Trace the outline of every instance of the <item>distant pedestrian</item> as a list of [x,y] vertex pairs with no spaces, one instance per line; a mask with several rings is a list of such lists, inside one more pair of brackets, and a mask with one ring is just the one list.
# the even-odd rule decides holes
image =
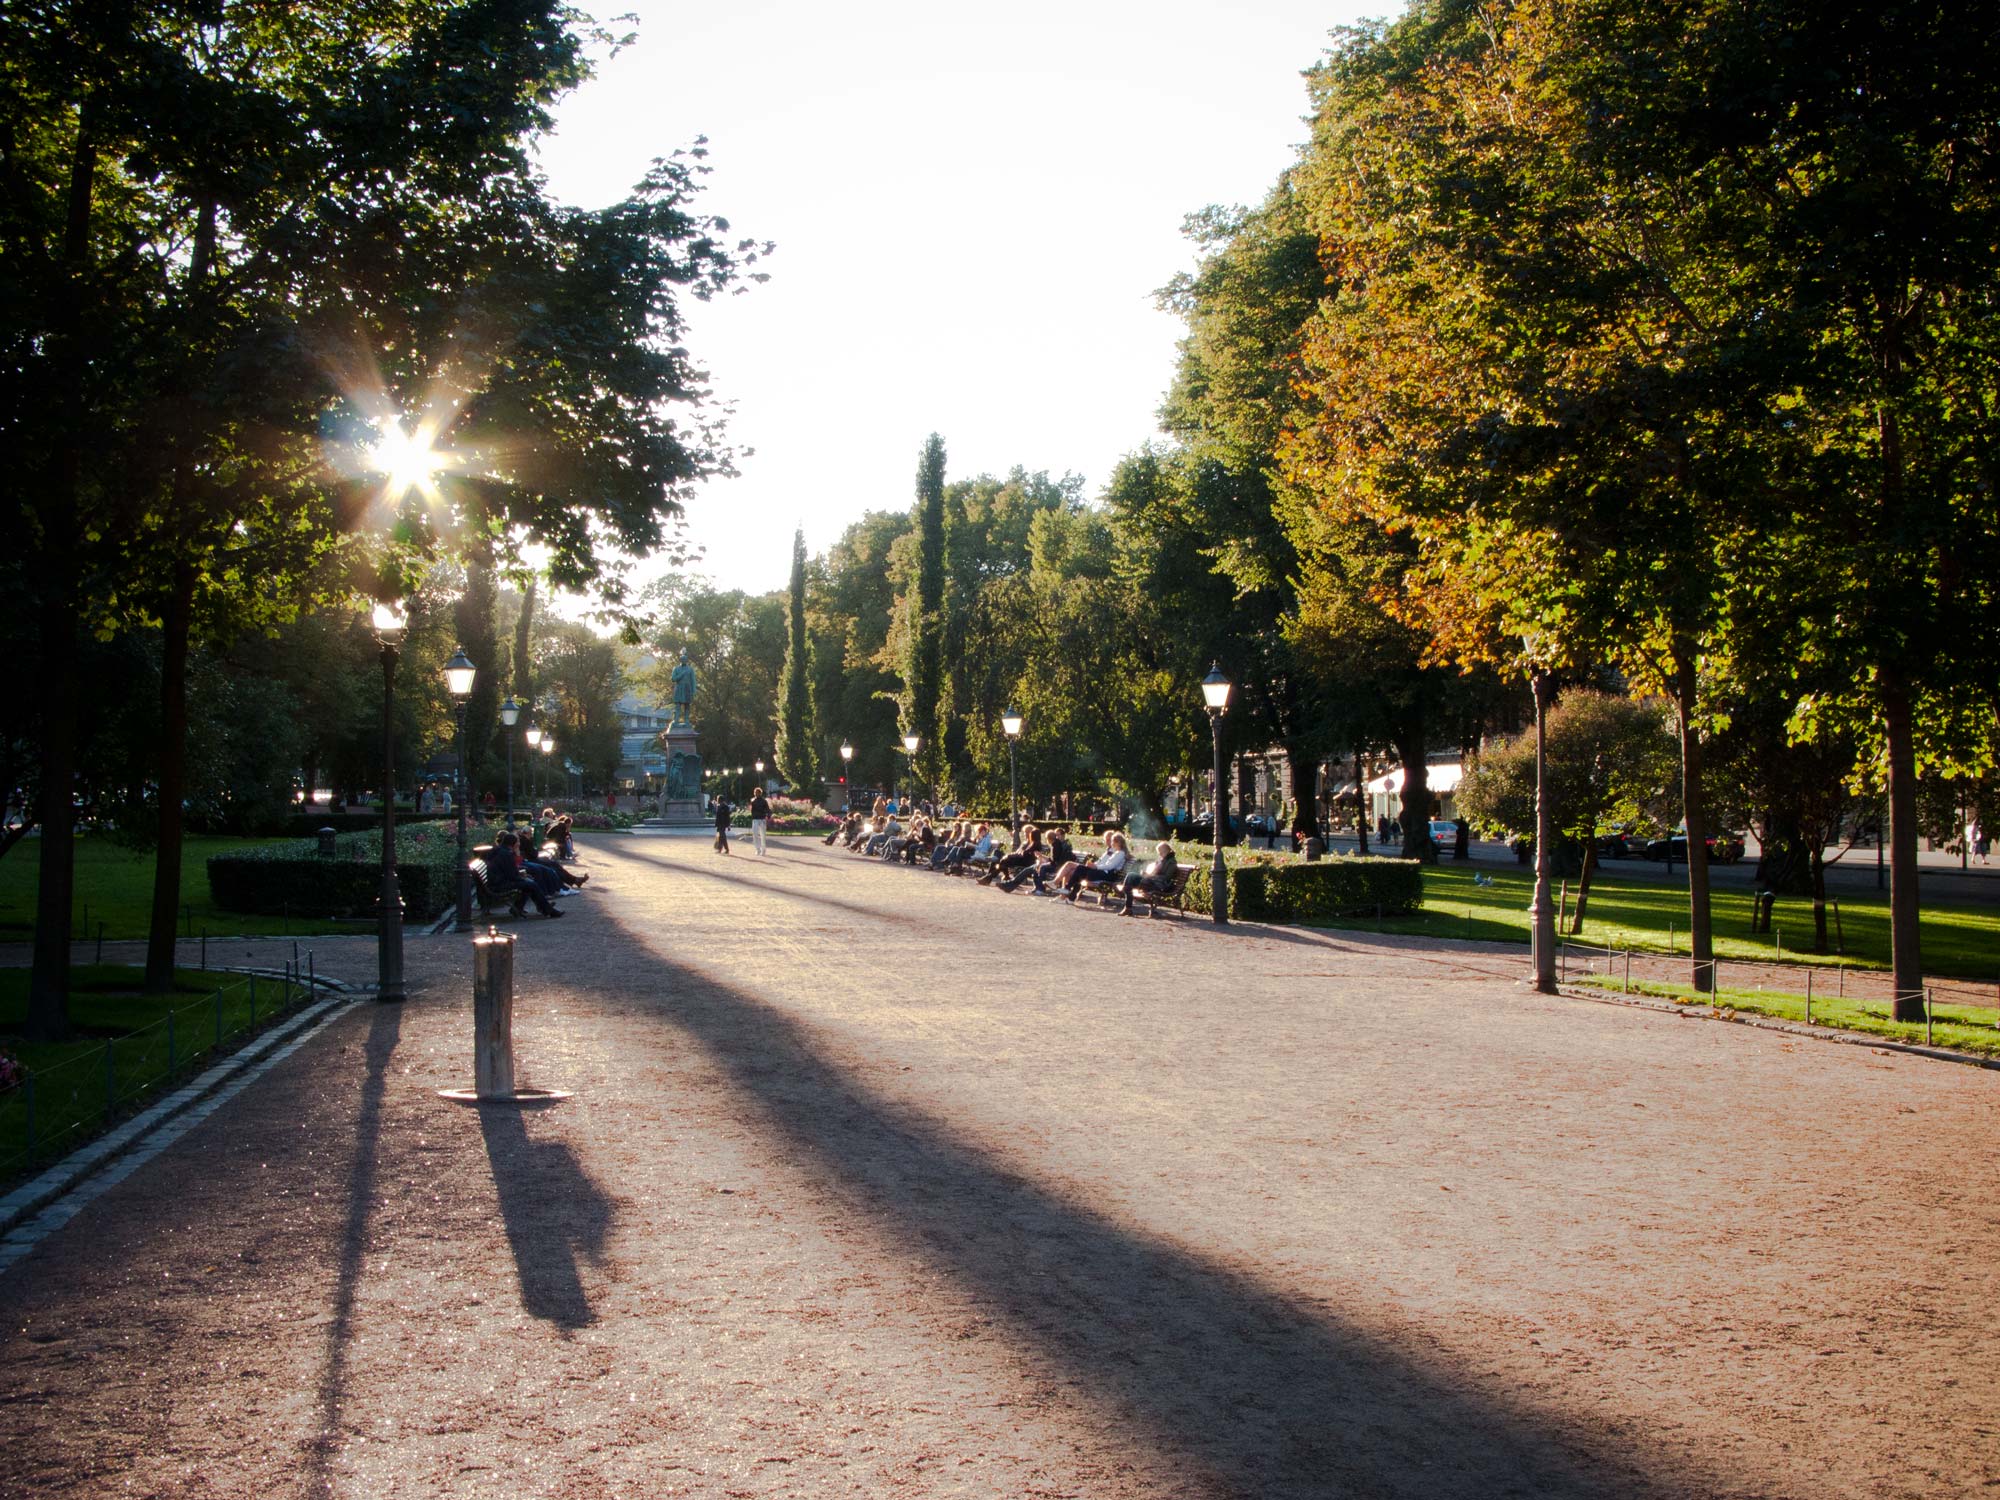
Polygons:
[[1968,844],[1979,864],[1987,866],[1990,862],[1990,837],[1979,820],[1975,817],[1967,824],[1967,834]]
[[770,805],[764,789],[760,786],[754,790],[749,805],[750,826],[755,850],[759,857],[766,857],[766,829],[770,814]]
[[718,796],[714,801],[715,851],[724,854],[731,853],[728,839],[729,823],[735,809],[725,796]]

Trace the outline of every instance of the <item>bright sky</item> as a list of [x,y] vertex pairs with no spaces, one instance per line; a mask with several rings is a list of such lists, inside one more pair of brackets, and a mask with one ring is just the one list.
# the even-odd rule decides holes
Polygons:
[[558,197],[594,207],[620,198],[653,158],[706,134],[712,154],[703,205],[743,235],[777,241],[768,283],[693,311],[691,344],[721,398],[734,402],[733,441],[752,450],[736,479],[712,482],[689,508],[689,531],[707,555],[697,567],[728,588],[782,588],[796,523],[818,554],[865,510],[909,506],[921,443],[935,429],[947,441],[948,479],[1022,467],[1081,474],[1094,497],[1119,457],[1157,434],[1155,410],[1171,376],[1179,323],[1153,306],[1153,292],[1194,260],[1181,220],[1208,203],[1257,203],[1306,137],[1303,71],[1322,55],[1332,28],[1389,7],[1357,1],[1032,0],[1007,8],[902,3],[836,6],[802,0],[727,0],[694,7],[681,0],[608,0],[639,15],[639,39],[566,103],[542,157]]

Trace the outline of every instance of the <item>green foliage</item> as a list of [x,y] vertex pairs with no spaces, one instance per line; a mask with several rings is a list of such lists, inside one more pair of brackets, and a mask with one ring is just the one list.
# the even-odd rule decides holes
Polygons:
[[915,764],[923,780],[934,785],[942,780],[946,762],[940,715],[944,652],[942,615],[945,584],[945,450],[942,438],[934,432],[926,441],[917,473],[917,554],[914,587],[904,595],[903,729],[921,740]]
[[[1400,916],[1415,912],[1422,904],[1424,889],[1423,866],[1416,861],[1369,857],[1330,858],[1312,862],[1225,849],[1225,869],[1229,883],[1231,916],[1250,921],[1296,923],[1356,916]],[[1189,910],[1212,914],[1212,851],[1190,846],[1180,851],[1183,863],[1193,865],[1184,901]]]
[[812,641],[807,622],[807,557],[802,527],[795,532],[791,572],[789,581],[785,660],[783,667],[775,757],[779,772],[793,788],[809,793],[819,777],[811,685]]
[[758,758],[770,761],[787,635],[787,597],[781,592],[750,596],[739,590],[716,590],[704,579],[671,574],[652,586],[646,598],[658,614],[658,623],[648,640],[657,664],[642,680],[662,702],[672,696],[666,678],[684,645],[699,677],[695,711],[701,734],[701,755],[711,772],[724,765],[749,767]]
[[[1547,787],[1556,831],[1579,842],[1614,824],[1636,824],[1656,829],[1672,823],[1677,757],[1664,704],[1636,701],[1600,690],[1568,689],[1547,713]],[[1533,832],[1536,825],[1535,740],[1531,730],[1500,747],[1486,751],[1468,767],[1456,795],[1460,812],[1480,830],[1494,837]]]
[[[321,856],[312,841],[272,845],[209,857],[207,864],[208,885],[215,905],[225,911],[251,914],[337,917],[368,916],[380,912],[381,844],[379,836],[351,835],[339,841],[334,856]],[[431,920],[456,899],[456,838],[445,828],[419,828],[406,832],[398,827],[396,868],[407,919]]]

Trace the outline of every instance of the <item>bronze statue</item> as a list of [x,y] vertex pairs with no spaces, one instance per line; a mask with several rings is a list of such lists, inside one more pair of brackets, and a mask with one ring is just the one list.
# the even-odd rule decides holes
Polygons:
[[674,717],[673,722],[677,724],[692,724],[691,711],[696,689],[696,673],[689,661],[686,649],[683,647],[678,665],[673,668],[671,676]]

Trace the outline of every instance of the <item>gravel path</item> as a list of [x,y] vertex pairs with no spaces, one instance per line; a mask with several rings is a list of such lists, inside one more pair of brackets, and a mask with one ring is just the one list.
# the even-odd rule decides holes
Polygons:
[[463,939],[411,940],[412,1002],[358,1006],[0,1279],[0,1494],[204,1496],[1413,1496],[1877,1496],[1989,1494],[2000,1481],[2000,1216],[1989,1187],[2000,1073],[1520,991],[1521,958],[1354,935],[1120,919],[777,840],[767,861],[685,840],[610,840],[588,850],[593,882],[562,922],[520,921],[518,1050],[524,1080],[576,1094],[545,1110],[452,1107],[434,1091],[470,1082],[470,996]]

